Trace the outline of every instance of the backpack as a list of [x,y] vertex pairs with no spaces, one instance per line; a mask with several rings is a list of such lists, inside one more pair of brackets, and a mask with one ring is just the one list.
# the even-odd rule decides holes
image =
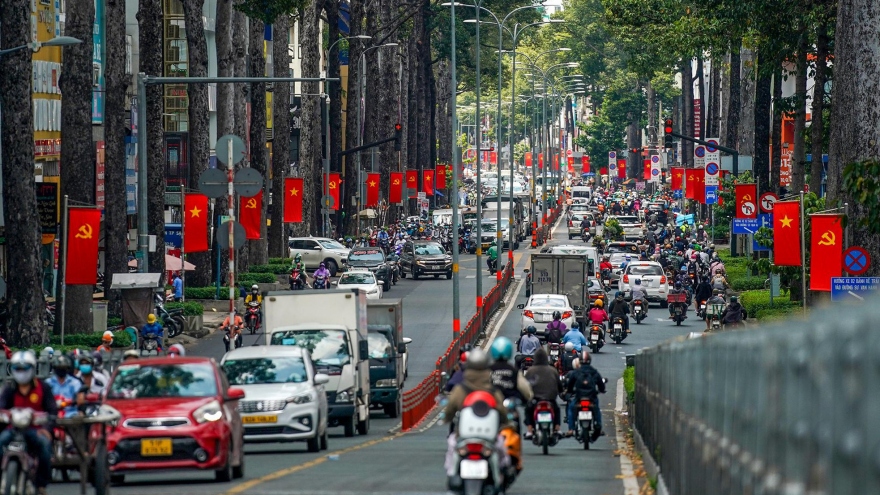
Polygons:
[[587,370],[583,368],[579,368],[577,372],[574,376],[574,390],[579,397],[590,396],[594,395],[596,390],[596,385],[594,382],[592,373],[587,372]]
[[549,342],[561,342],[562,338],[562,333],[557,324],[552,327],[548,327],[546,331],[546,340]]

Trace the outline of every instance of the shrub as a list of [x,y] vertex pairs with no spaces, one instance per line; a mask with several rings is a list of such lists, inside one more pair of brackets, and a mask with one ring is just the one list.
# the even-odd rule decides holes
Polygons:
[[285,274],[289,272],[290,268],[290,264],[269,264],[265,265],[254,265],[250,267],[250,273],[258,273],[281,274]]
[[[102,344],[102,340],[103,332],[95,332],[97,333],[75,334],[65,335],[64,341],[65,347],[94,350]],[[123,330],[121,330],[113,333],[114,337],[112,347],[117,348],[127,348],[133,345],[129,334]],[[49,341],[49,345],[53,347],[56,351],[61,344],[61,337],[58,335],[51,335]],[[34,346],[33,349],[38,350],[42,350],[45,346]]]
[[762,309],[758,311],[755,317],[757,320],[766,322],[771,321],[778,321],[787,319],[797,314],[800,309],[800,306],[790,306],[771,309]]
[[[185,287],[184,292],[185,298],[190,299],[215,299],[216,291],[216,287]],[[219,299],[228,299],[229,296],[227,287],[221,287]]]
[[165,308],[168,310],[179,308],[183,308],[183,312],[184,316],[195,316],[202,315],[204,310],[202,305],[196,302],[170,302],[165,304]]
[[750,317],[760,319],[759,314],[763,309],[771,313],[784,312],[790,312],[800,307],[801,303],[797,301],[791,301],[787,298],[781,297],[774,298],[773,306],[770,305],[770,290],[752,290],[744,292],[740,295],[740,300]]
[[624,382],[624,386],[627,396],[629,402],[634,402],[635,380],[635,367],[630,366],[625,368],[623,375]]
[[750,278],[742,278],[731,281],[731,288],[735,291],[741,292],[744,291],[763,290],[765,280],[761,277],[753,276]]
[[280,258],[269,258],[269,261],[268,261],[270,265],[275,264],[280,264],[291,265],[292,263],[292,258],[286,257],[282,257]]
[[237,280],[243,285],[251,285],[254,283],[276,283],[277,281],[275,274],[271,273],[261,273],[248,272],[237,275]]
[[123,321],[121,317],[108,317],[107,323],[108,327],[112,327],[122,325]]

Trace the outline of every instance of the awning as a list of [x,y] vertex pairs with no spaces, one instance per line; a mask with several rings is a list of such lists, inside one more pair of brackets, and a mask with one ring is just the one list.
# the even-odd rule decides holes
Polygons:
[[[165,265],[167,271],[181,271],[181,259],[177,257],[171,255],[165,254]],[[191,263],[187,262],[183,262],[184,270],[187,271],[194,271],[196,267]],[[136,258],[128,262],[128,266],[136,268],[138,266]]]

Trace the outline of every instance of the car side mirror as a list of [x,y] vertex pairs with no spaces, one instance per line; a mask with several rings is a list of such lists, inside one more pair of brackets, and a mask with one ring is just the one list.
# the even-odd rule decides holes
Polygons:
[[245,390],[238,388],[229,388],[226,395],[226,400],[231,401],[245,399]]
[[517,309],[524,309],[525,305],[526,304],[518,304],[517,307]]
[[331,282],[331,285],[338,285],[338,280],[335,280]]
[[359,343],[359,356],[361,360],[367,359],[369,355],[369,350],[368,341],[366,340],[360,340]]
[[312,250],[316,250],[320,251],[321,249],[321,247],[319,246],[315,246],[310,249]]
[[407,347],[405,343],[399,343],[397,349],[398,354],[402,354],[406,353]]
[[530,269],[526,268],[524,270],[523,268],[523,273],[526,274],[530,273]]
[[314,384],[317,385],[323,385],[329,383],[330,378],[328,374],[319,373],[314,376]]

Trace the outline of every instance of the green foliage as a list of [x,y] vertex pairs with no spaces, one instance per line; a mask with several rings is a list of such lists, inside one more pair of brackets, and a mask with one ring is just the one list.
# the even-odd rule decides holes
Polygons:
[[855,223],[855,227],[865,229],[872,234],[880,234],[880,160],[873,158],[864,161],[851,163],[844,168],[843,177],[843,186],[848,195],[853,198],[861,208],[862,214],[859,220]]
[[[275,283],[278,281],[276,275],[271,273],[258,273],[248,272],[237,275],[237,281],[242,285],[251,285],[255,283]],[[285,273],[290,270],[289,266]]]
[[108,327],[112,327],[122,325],[123,322],[121,317],[114,317],[110,316],[112,317],[108,317],[107,322]]
[[754,317],[756,319],[763,322],[774,321],[780,321],[788,319],[796,315],[801,311],[801,307],[799,306],[791,306],[775,307],[772,309],[762,309],[758,311]]
[[[93,351],[102,344],[102,340],[103,332],[95,332],[97,333],[76,334],[64,335],[65,348],[73,349],[78,348]],[[122,329],[113,333],[114,337],[112,347],[115,348],[126,348],[132,346],[132,341],[130,335]],[[57,353],[61,344],[61,339],[60,335],[50,335],[49,344]],[[41,345],[32,347],[36,351],[42,350],[46,345]]]
[[284,274],[289,273],[291,264],[268,264],[266,265],[254,265],[250,267],[250,274],[260,273],[279,274]]
[[635,367],[629,366],[625,368],[623,375],[624,386],[627,396],[629,402],[633,402],[634,398],[635,388]]
[[791,301],[786,298],[780,297],[774,298],[773,303],[771,307],[769,290],[760,289],[747,291],[740,294],[740,301],[745,308],[750,318],[759,318],[758,315],[762,310],[766,311],[765,315],[771,315],[783,311],[792,311],[801,307],[801,303],[796,301]]
[[202,305],[198,303],[194,302],[170,302],[165,304],[165,308],[168,310],[179,308],[183,308],[183,312],[184,316],[195,316],[202,315],[204,310]]
[[308,5],[308,0],[241,0],[233,4],[235,8],[249,17],[262,20],[266,24],[273,24],[279,16],[287,14],[294,14],[299,10],[303,9]]
[[[207,299],[211,300],[215,299],[216,291],[216,287],[185,287],[184,294],[186,299]],[[229,296],[227,287],[221,287],[219,299],[228,299]]]
[[622,240],[623,236],[623,229],[616,218],[609,218],[605,223],[603,234],[607,239],[614,240]]
[[270,265],[284,264],[291,265],[292,263],[292,258],[288,257],[282,257],[278,258],[269,258],[268,262],[269,262]]
[[763,289],[765,281],[766,280],[762,277],[755,276],[750,278],[736,278],[730,277],[731,281],[730,284],[732,290],[740,292],[743,291],[747,291]]

